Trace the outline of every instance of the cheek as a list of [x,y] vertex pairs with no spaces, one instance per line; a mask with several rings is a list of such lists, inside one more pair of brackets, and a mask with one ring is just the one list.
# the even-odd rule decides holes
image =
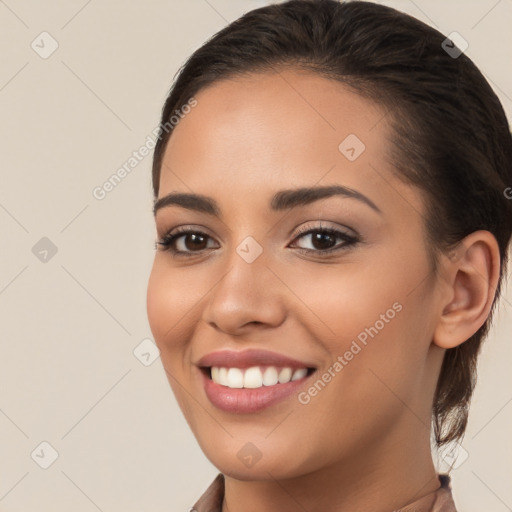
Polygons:
[[149,279],[147,291],[147,313],[150,326],[155,341],[163,355],[168,351],[181,350],[188,336],[187,328],[190,324],[193,313],[205,292],[197,288],[197,280],[195,286],[185,272],[175,269],[171,269],[166,265],[165,256],[157,255]]
[[172,305],[174,301],[171,298],[167,289],[165,275],[162,274],[156,261],[155,261],[149,278],[147,290],[147,315],[151,330],[156,343],[160,346],[165,331],[169,329],[171,325],[169,321],[168,313],[173,311]]
[[320,342],[330,355],[333,362],[341,355],[353,371],[341,372],[361,391],[374,386],[383,386],[368,370],[372,368],[376,375],[382,375],[391,384],[406,388],[421,371],[430,342],[432,327],[429,323],[432,291],[429,286],[427,261],[420,252],[408,260],[403,262],[401,247],[396,247],[392,250],[381,250],[376,258],[364,264],[355,261],[344,264],[319,266],[315,269],[314,278],[299,278],[290,270],[286,280],[304,304],[295,311],[301,311],[301,324],[307,325],[314,338]]
[[402,275],[392,276],[389,271],[385,271],[380,267],[362,265],[355,263],[320,266],[314,269],[314,276],[294,275],[293,269],[285,279],[287,283],[292,283],[291,288],[302,304],[298,304],[293,314],[301,312],[302,321],[312,328],[319,326],[315,338],[320,339],[334,349],[341,340],[351,340],[376,323],[379,331],[397,318],[399,309],[405,298],[407,286],[402,281],[406,278]]
[[187,373],[190,369],[185,363],[188,359],[188,341],[192,336],[191,322],[197,322],[193,315],[197,295],[186,282],[182,271],[169,269],[163,256],[157,255],[149,278],[147,290],[147,314],[150,327],[155,341],[160,351],[161,362],[175,397],[186,419],[193,416],[193,405],[184,389],[183,384],[188,381],[190,377]]

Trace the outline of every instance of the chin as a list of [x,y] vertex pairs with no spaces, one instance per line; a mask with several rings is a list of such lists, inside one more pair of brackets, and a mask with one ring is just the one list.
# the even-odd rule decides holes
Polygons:
[[[210,462],[222,473],[238,480],[247,481],[265,481],[273,479],[279,480],[297,477],[311,471],[311,465],[307,463],[305,454],[301,455],[292,445],[285,450],[277,450],[272,446],[262,447],[264,443],[238,442],[234,438],[224,449],[218,444],[215,449],[202,449]],[[256,445],[261,446],[260,450]]]

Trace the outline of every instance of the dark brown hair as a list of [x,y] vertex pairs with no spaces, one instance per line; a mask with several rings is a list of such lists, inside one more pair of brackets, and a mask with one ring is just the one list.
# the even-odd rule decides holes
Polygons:
[[154,196],[158,197],[160,173],[164,151],[172,131],[167,128],[170,118],[200,90],[218,81],[241,74],[278,70],[288,66],[312,71],[345,84],[361,95],[377,102],[387,111],[392,129],[392,149],[390,157],[398,177],[405,182],[416,186],[424,193],[428,214],[425,223],[433,272],[437,271],[437,259],[440,253],[449,254],[466,235],[478,230],[488,230],[494,235],[499,245],[501,265],[499,280],[490,315],[480,329],[464,343],[446,351],[433,403],[433,424],[437,446],[462,438],[467,424],[469,405],[476,380],[476,363],[481,343],[488,332],[507,266],[507,254],[512,228],[512,200],[507,198],[505,192],[512,184],[512,139],[504,111],[496,95],[481,73],[467,56],[448,53],[444,35],[425,24],[392,8],[369,2],[355,1],[340,3],[333,0],[292,0],[251,11],[218,32],[191,56],[180,70],[163,107],[160,136],[155,148],[152,173]]

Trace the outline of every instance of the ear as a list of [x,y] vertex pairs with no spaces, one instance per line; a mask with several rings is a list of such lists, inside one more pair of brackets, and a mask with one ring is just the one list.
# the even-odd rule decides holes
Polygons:
[[472,233],[463,239],[456,250],[446,260],[442,274],[446,287],[441,314],[434,332],[433,341],[435,345],[447,349],[455,347],[461,344],[473,335],[484,323],[488,316],[492,306],[499,276],[500,264],[499,247],[495,237],[488,231],[480,230]]

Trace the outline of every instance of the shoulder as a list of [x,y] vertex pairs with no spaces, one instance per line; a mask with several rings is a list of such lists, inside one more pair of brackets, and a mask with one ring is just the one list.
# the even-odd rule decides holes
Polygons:
[[189,512],[221,512],[224,495],[224,475],[220,472],[207,489],[196,502]]

